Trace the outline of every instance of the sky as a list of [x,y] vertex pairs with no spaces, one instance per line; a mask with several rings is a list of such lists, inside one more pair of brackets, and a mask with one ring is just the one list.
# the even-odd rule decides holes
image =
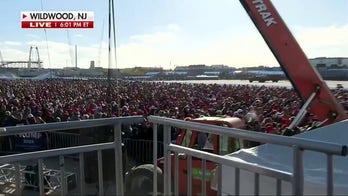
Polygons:
[[[275,58],[238,0],[115,0],[116,48],[116,61],[113,56],[110,67],[115,68],[150,67],[162,67],[166,69],[173,69],[177,66],[185,66],[195,64],[202,64],[211,65],[222,64],[238,68],[264,65],[265,66],[279,66]],[[75,66],[74,48],[77,44],[78,62],[78,68],[89,68],[90,61],[94,60],[97,66],[108,68],[108,0],[0,0],[0,51],[4,61],[19,60],[28,60],[30,47],[37,47],[45,68],[59,68]],[[323,57],[348,57],[348,0],[273,0],[272,2],[298,42],[308,58]],[[22,29],[20,23],[22,11],[94,11],[94,29]],[[37,55],[33,54],[32,58],[37,60]]]

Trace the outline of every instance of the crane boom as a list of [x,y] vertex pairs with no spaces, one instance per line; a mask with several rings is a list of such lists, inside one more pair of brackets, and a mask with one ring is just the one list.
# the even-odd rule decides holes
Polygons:
[[278,62],[292,84],[294,88],[303,100],[310,100],[308,107],[309,111],[315,115],[321,121],[326,122],[323,124],[329,124],[346,119],[347,119],[347,115],[344,110],[342,105],[334,97],[326,83],[314,67],[310,63],[308,59],[273,5],[270,0],[240,0],[240,1],[260,33],[276,58]]

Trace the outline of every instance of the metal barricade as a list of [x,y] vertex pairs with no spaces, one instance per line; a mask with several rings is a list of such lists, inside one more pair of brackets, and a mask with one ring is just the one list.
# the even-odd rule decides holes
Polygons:
[[62,132],[50,132],[47,134],[48,144],[48,149],[62,148],[67,147],[78,146],[79,144],[79,138],[80,134],[76,133]]
[[[98,171],[98,195],[104,195],[103,164],[103,151],[110,149],[114,151],[115,163],[114,169],[115,169],[114,178],[115,176],[114,192],[118,195],[123,195],[124,192],[123,187],[124,181],[123,176],[124,174],[122,162],[122,151],[121,128],[121,124],[134,124],[143,122],[143,116],[133,116],[131,117],[107,118],[99,119],[78,121],[51,123],[36,125],[30,125],[0,128],[0,137],[27,133],[44,132],[51,134],[56,131],[64,131],[81,129],[83,132],[86,128],[111,126],[113,131],[113,141],[109,141],[100,143],[75,146],[69,146],[76,143],[76,139],[72,139],[69,143],[62,145],[67,147],[31,152],[0,156],[0,165],[2,165],[0,169],[0,181],[5,182],[10,182],[15,184],[15,195],[22,195],[22,188],[26,183],[23,179],[23,174],[29,175],[34,174],[38,176],[36,184],[39,190],[40,195],[44,195],[47,188],[48,181],[51,187],[58,187],[62,195],[67,195],[68,191],[68,184],[67,179],[72,173],[66,170],[67,164],[67,156],[77,153],[79,169],[78,174],[80,191],[76,194],[82,195],[86,194],[85,174],[84,167],[85,164],[84,157],[85,152],[97,152],[97,165],[94,165]],[[51,157],[59,157],[58,163],[58,169],[55,170],[44,168],[44,160]],[[22,165],[29,161],[34,161],[37,166],[37,171],[30,173],[24,171]],[[75,135],[64,135],[67,137],[75,137]],[[47,181],[50,177],[52,179]]]
[[[154,116],[150,116],[149,121],[154,124],[154,143],[157,143],[157,125],[164,125],[163,136],[164,134],[164,167],[163,176],[164,188],[164,195],[170,195],[172,190],[176,196],[178,193],[178,154],[183,153],[187,155],[187,165],[188,181],[187,194],[192,195],[192,156],[202,160],[201,194],[206,195],[205,179],[206,165],[206,160],[217,163],[217,168],[220,179],[216,179],[219,181],[217,194],[221,196],[221,165],[231,166],[235,168],[235,174],[230,183],[234,181],[235,191],[234,195],[240,195],[240,171],[245,170],[254,173],[254,194],[259,196],[260,190],[260,175],[268,176],[276,180],[276,192],[279,196],[282,190],[281,183],[283,181],[290,182],[292,186],[292,195],[303,195],[304,188],[303,153],[306,150],[319,152],[327,155],[327,195],[333,195],[333,155],[343,156],[347,156],[347,147],[343,145],[335,144],[300,138],[296,138],[270,134],[242,130],[233,128],[219,127],[212,125]],[[215,134],[224,135],[235,138],[239,138],[266,143],[289,147],[293,149],[293,172],[291,173],[278,170],[251,163],[233,160],[225,156],[218,155],[194,149],[188,148],[171,143],[171,136],[170,131],[172,127],[198,131]],[[153,180],[153,195],[157,195],[157,185],[158,177],[154,171]],[[157,166],[156,157],[157,153],[155,151],[153,161],[156,168]],[[175,158],[174,166],[172,166],[171,158]],[[170,171],[175,171],[173,175]]]
[[[157,167],[157,158],[161,156],[162,143],[158,143],[157,130],[157,125],[163,125],[163,153],[164,159],[162,159],[164,167],[163,173],[164,191],[164,195],[170,195],[172,190],[178,195],[178,156],[183,153],[187,155],[187,173],[190,174],[195,171],[192,167],[193,158],[198,158],[202,160],[201,166],[203,170],[199,174],[202,180],[201,195],[207,194],[206,190],[207,170],[206,172],[207,161],[215,162],[219,166],[216,172],[221,175],[221,165],[227,165],[235,168],[235,178],[230,180],[235,184],[235,195],[239,195],[240,177],[240,170],[246,170],[254,173],[254,194],[258,195],[260,191],[260,175],[270,176],[276,180],[276,191],[279,195],[282,189],[281,182],[286,181],[292,183],[292,194],[302,196],[304,179],[303,162],[303,151],[308,150],[321,152],[327,155],[327,194],[332,195],[333,191],[333,155],[346,155],[346,146],[315,141],[311,140],[259,133],[192,122],[154,116],[150,116],[149,120],[153,125],[153,141],[131,140],[124,140],[125,144],[131,146],[128,150],[133,153],[137,153],[141,149],[151,149],[136,155],[142,161],[149,162],[151,154],[153,163]],[[93,127],[112,127],[113,141],[73,146],[75,140],[69,140],[68,147],[0,156],[0,182],[9,182],[15,185],[15,195],[22,195],[22,188],[28,184],[23,176],[34,174],[38,176],[34,184],[39,190],[40,195],[45,194],[45,189],[49,188],[60,191],[61,195],[67,195],[69,191],[68,177],[72,174],[67,168],[69,161],[68,156],[74,154],[78,161],[76,164],[79,169],[77,176],[77,183],[79,188],[78,195],[85,195],[89,186],[86,186],[84,168],[87,163],[84,158],[87,152],[96,154],[96,162],[95,167],[97,179],[98,195],[105,195],[105,189],[103,161],[103,152],[107,150],[113,150],[115,162],[114,166],[115,172],[111,175],[115,178],[114,189],[116,195],[124,195],[124,172],[121,131],[121,124],[135,124],[144,121],[142,116],[111,118],[34,125],[0,128],[0,137],[33,132],[45,132],[49,133],[79,129],[83,130]],[[195,130],[208,133],[223,135],[230,137],[275,144],[292,148],[294,156],[293,165],[294,171],[290,173],[244,162],[234,161],[226,157],[176,145],[171,142],[171,127],[183,129]],[[56,161],[58,165],[55,170],[44,166],[45,160],[51,157],[59,157]],[[37,165],[37,171],[23,171],[23,164],[31,160]],[[153,194],[157,195],[158,177],[155,171],[153,177]],[[193,184],[191,175],[188,175],[187,187],[188,195],[191,193]],[[171,171],[171,158],[175,158],[173,167],[174,175]],[[219,196],[221,193],[221,182],[217,186]],[[73,135],[65,135],[69,137],[76,137]]]
[[[153,159],[153,147],[154,143],[153,140],[134,139],[126,138],[123,140],[125,148],[127,152],[128,159],[135,165],[145,164],[148,163],[152,163]],[[163,142],[157,142],[157,150],[158,148],[157,154],[157,158],[159,158],[163,156]]]

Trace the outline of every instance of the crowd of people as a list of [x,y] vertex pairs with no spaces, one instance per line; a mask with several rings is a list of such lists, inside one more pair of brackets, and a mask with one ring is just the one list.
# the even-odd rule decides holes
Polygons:
[[[202,116],[215,116],[219,115],[234,116],[241,118],[246,121],[247,129],[269,133],[282,134],[300,109],[303,102],[294,90],[284,87],[268,87],[262,86],[240,85],[196,84],[160,82],[124,81],[90,80],[64,80],[53,79],[49,80],[0,80],[0,127],[33,124],[79,120],[136,115],[144,115],[145,119],[149,115],[158,115],[178,119],[194,118]],[[348,91],[343,89],[333,89],[332,91],[337,100],[344,105],[346,111],[348,111]],[[299,125],[299,130],[308,129],[316,122],[316,116],[309,113]]]

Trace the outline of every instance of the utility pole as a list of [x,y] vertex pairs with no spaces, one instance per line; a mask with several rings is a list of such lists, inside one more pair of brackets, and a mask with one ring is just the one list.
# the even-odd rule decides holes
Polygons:
[[77,45],[75,45],[75,67],[77,70]]

